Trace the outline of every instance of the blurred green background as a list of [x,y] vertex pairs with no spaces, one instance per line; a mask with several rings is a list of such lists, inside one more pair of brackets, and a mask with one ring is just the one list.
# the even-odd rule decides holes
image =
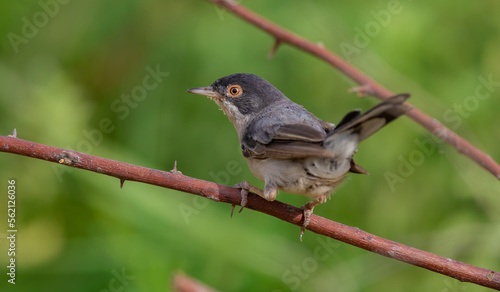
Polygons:
[[[171,170],[175,161],[185,175],[230,185],[246,180],[263,187],[247,169],[232,125],[211,100],[186,93],[187,88],[210,85],[215,79],[232,73],[243,72],[258,74],[321,118],[336,123],[348,111],[355,108],[367,109],[378,102],[374,97],[360,98],[346,91],[355,84],[323,62],[296,49],[283,45],[271,61],[266,57],[274,39],[254,27],[206,1],[69,1],[43,0],[39,2],[7,1],[0,2],[0,133],[7,136],[16,127],[19,138],[153,168]],[[179,270],[221,291],[488,291],[488,289],[465,283],[306,232],[304,242],[299,242],[299,228],[248,209],[230,219],[230,206],[175,191],[128,181],[121,190],[117,179],[25,157],[0,153],[1,227],[0,233],[1,291],[170,291],[172,273]],[[291,1],[244,1],[251,9],[296,33],[333,50],[392,91],[412,93],[410,102],[457,132],[495,160],[500,162],[500,16],[500,2],[492,0],[479,2],[433,1]],[[405,116],[360,145],[355,160],[372,174],[350,176],[329,202],[316,208],[314,213],[411,246],[485,268],[500,271],[500,187],[497,179],[449,146],[435,141],[429,133]],[[7,179],[17,180],[17,285],[7,283]],[[277,199],[298,206],[304,205],[308,198],[282,193]],[[481,79],[494,81],[486,87]],[[153,75],[146,87],[142,81]]]

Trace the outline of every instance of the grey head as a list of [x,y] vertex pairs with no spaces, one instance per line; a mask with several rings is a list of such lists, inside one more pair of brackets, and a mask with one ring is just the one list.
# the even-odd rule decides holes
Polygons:
[[264,79],[256,75],[244,73],[238,73],[223,77],[215,81],[208,87],[201,87],[189,89],[188,92],[206,96],[214,100],[233,123],[238,131],[244,122],[248,121],[255,115],[273,104],[277,102],[289,101],[289,99],[280,91]]

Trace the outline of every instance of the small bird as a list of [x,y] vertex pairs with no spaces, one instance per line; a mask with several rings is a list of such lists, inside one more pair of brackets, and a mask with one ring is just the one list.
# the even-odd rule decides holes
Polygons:
[[400,94],[385,100],[363,114],[358,110],[351,111],[336,125],[321,120],[300,105],[293,102],[271,84],[261,77],[251,74],[239,73],[220,78],[207,87],[192,88],[187,92],[206,96],[215,101],[232,123],[236,129],[243,154],[252,173],[265,184],[264,191],[244,181],[234,186],[241,189],[241,209],[246,205],[248,192],[252,191],[269,201],[275,200],[279,190],[289,193],[302,195],[314,199],[303,206],[303,222],[300,235],[300,241],[305,229],[308,225],[315,206],[325,203],[335,189],[343,180],[349,172],[368,174],[364,169],[354,162],[353,156],[357,151],[357,145],[385,125],[406,112],[412,107],[404,102],[410,95]]

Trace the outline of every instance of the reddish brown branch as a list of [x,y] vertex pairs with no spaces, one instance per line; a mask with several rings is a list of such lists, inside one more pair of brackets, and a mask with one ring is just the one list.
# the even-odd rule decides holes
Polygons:
[[[332,52],[326,49],[321,45],[309,41],[290,32],[242,6],[233,0],[208,0],[230,11],[236,15],[273,36],[278,44],[285,43],[298,48],[315,56],[327,62],[360,85],[366,88],[370,88],[369,92],[381,100],[394,95],[394,93],[373,80]],[[429,131],[453,147],[460,153],[468,157],[495,176],[500,181],[500,165],[494,161],[491,157],[482,152],[457,134],[426,114],[414,107],[407,115]],[[272,53],[277,49],[273,48]]]
[[[193,178],[183,175],[177,171],[167,172],[138,166],[90,155],[22,140],[14,137],[0,136],[0,151],[12,153],[45,160],[118,178],[121,181],[136,181],[172,189],[205,197],[220,202],[239,205],[241,198],[239,189]],[[316,215],[312,215],[308,230],[382,255],[452,277],[461,281],[474,283],[491,288],[500,289],[500,273],[467,264],[446,258],[373,235],[359,229],[341,224]],[[298,226],[302,225],[302,210],[278,201],[270,202],[254,194],[249,194],[247,208],[255,210],[275,217]]]

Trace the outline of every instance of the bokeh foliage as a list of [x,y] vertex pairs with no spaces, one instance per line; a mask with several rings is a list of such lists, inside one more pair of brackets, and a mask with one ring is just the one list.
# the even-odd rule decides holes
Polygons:
[[[210,100],[185,93],[188,88],[209,85],[215,78],[243,71],[260,75],[321,118],[335,123],[351,108],[366,109],[378,102],[372,98],[358,98],[346,90],[355,84],[324,63],[296,49],[283,45],[271,61],[265,57],[273,42],[271,37],[206,1],[65,1],[43,0],[39,2],[7,1],[0,2],[0,132],[6,136],[16,127],[20,138],[168,171],[176,161],[185,175],[232,185],[245,179],[262,186],[250,173],[240,153],[233,127]],[[17,285],[9,285],[2,271],[0,291],[111,291],[110,286],[123,291],[169,291],[172,272],[182,271],[222,291],[484,291],[488,289],[466,284],[341,243],[332,243],[308,231],[302,244],[298,240],[299,228],[248,209],[230,219],[230,207],[175,191],[129,182],[121,190],[117,179],[10,154],[0,154],[1,214],[6,214],[7,179],[17,179]],[[255,11],[302,36],[325,45],[342,56],[346,43],[358,49],[347,57],[351,63],[393,91],[412,93],[411,102],[448,126],[500,162],[500,86],[494,85],[485,99],[475,97],[480,77],[500,82],[500,2],[492,0],[479,2],[431,1],[290,1],[242,2]],[[497,179],[444,143],[435,143],[430,134],[405,116],[360,145],[356,161],[370,172],[370,176],[352,175],[327,204],[317,207],[315,213],[393,240],[474,265],[500,271],[500,188]],[[145,77],[157,68],[169,74],[140,100],[127,104],[120,101],[123,95],[139,94]],[[299,207],[308,199],[282,193],[278,199]],[[7,263],[7,242],[3,233],[0,242],[0,263]],[[103,134],[100,123],[111,120],[112,129]],[[392,183],[386,179],[392,173],[400,178]],[[40,24],[29,30],[25,21]],[[127,113],[112,106],[127,106]],[[1,226],[6,226],[6,215],[1,216]],[[121,272],[134,279],[119,279]]]

